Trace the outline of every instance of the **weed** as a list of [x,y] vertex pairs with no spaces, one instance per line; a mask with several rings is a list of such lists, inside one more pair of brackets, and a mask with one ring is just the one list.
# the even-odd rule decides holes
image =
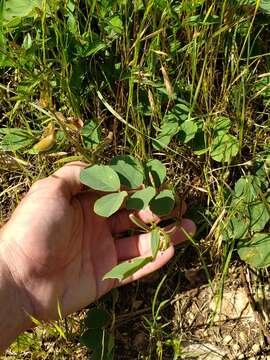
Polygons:
[[[105,217],[109,217],[119,210],[125,201],[125,207],[130,210],[144,210],[149,206],[153,213],[160,216],[169,215],[173,209],[175,204],[175,195],[170,189],[164,189],[164,181],[166,177],[166,168],[159,160],[155,159],[142,163],[129,155],[125,156],[117,156],[112,159],[110,165],[94,165],[82,170],[80,176],[81,182],[94,190],[105,192],[109,192],[109,194],[101,197],[95,201],[94,210],[97,215]],[[140,221],[134,214],[130,214],[130,220],[132,221],[142,229],[151,232],[151,240],[152,256],[144,258],[137,258],[122,263],[118,265],[111,271],[104,276],[104,278],[116,278],[122,280],[132,275],[148,263],[155,259],[159,250],[166,250],[170,243],[170,234],[174,231],[166,231],[153,223],[151,227],[147,226]],[[121,190],[121,186],[129,190],[133,190],[143,186],[143,189],[133,192],[130,196],[126,190]]]

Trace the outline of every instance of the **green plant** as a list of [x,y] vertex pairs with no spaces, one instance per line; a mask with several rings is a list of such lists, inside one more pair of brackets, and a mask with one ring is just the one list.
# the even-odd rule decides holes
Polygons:
[[220,116],[216,117],[211,125],[212,140],[210,145],[208,148],[203,138],[204,131],[203,126],[203,120],[198,118],[192,118],[190,115],[191,109],[182,103],[177,104],[163,117],[160,128],[156,128],[157,136],[153,143],[154,148],[160,150],[166,148],[174,137],[177,137],[178,141],[183,144],[188,144],[194,151],[195,155],[201,155],[209,151],[211,158],[218,162],[231,162],[232,158],[238,154],[239,150],[239,141],[235,136],[229,133],[231,126],[231,120],[224,116]]
[[93,351],[91,359],[96,360],[112,360],[114,357],[114,338],[110,331],[109,326],[111,322],[110,316],[106,310],[97,307],[89,310],[86,317],[84,321],[84,325],[85,329],[83,333],[80,338],[80,342],[87,347]]
[[237,240],[237,248],[240,258],[250,265],[258,268],[262,267],[266,267],[270,265],[270,256],[268,250],[270,246],[270,238],[268,234],[264,232],[267,228],[270,218],[270,198],[267,191],[268,185],[268,169],[266,165],[268,161],[264,162],[260,162],[254,175],[250,175],[242,176],[235,184],[234,189],[228,210],[228,214],[222,225],[223,231],[224,241]]
[[161,316],[161,312],[165,309],[168,304],[170,300],[168,299],[158,301],[162,286],[163,286],[168,275],[164,275],[164,276],[158,285],[152,300],[151,314],[150,318],[144,317],[145,327],[149,333],[149,346],[148,344],[149,354],[153,353],[152,352],[152,348],[156,348],[156,352],[162,352],[162,343],[159,339],[163,336],[167,336],[165,329],[170,324],[161,324],[160,322]]
[[[152,159],[146,162],[142,162],[129,155],[115,156],[111,161],[109,165],[94,165],[86,168],[81,171],[80,178],[81,182],[94,190],[109,193],[97,199],[94,205],[94,212],[100,216],[107,217],[112,215],[121,208],[125,202],[126,209],[138,211],[146,209],[149,206],[153,213],[159,216],[169,215],[175,206],[175,195],[173,191],[165,188],[166,168],[158,159]],[[148,226],[143,223],[132,213],[129,218],[143,230],[151,233],[151,240],[152,256],[141,258],[137,258],[120,264],[106,274],[104,278],[116,278],[121,280],[130,276],[149,262],[156,258],[158,251],[166,249],[169,245],[170,241],[170,234],[155,224]]]
[[210,147],[210,155],[213,160],[220,162],[229,162],[238,154],[239,150],[239,142],[237,138],[229,133],[231,126],[231,120],[226,117],[217,117],[214,122],[212,126],[213,141]]

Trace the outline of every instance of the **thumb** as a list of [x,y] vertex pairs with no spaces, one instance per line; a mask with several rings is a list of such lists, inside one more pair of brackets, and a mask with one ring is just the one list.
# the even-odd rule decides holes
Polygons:
[[88,165],[84,163],[79,161],[77,162],[71,162],[57,170],[55,173],[48,177],[37,181],[32,185],[27,196],[31,195],[37,191],[39,192],[44,190],[47,194],[50,193],[55,193],[55,192],[64,194],[65,198],[71,198],[82,190],[83,186],[80,181],[80,171]]
[[69,163],[58,170],[52,175],[49,177],[59,181],[60,185],[62,188],[61,190],[65,191],[69,197],[71,197],[82,191],[83,187],[83,185],[80,181],[80,174],[81,170],[85,168],[87,164],[83,162],[77,161],[78,162],[73,162]]

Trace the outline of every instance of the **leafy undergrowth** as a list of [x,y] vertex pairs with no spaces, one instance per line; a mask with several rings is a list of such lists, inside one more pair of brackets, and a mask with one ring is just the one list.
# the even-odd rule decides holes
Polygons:
[[[6,357],[45,359],[48,342],[55,351],[51,358],[80,358],[76,351],[80,351],[83,359],[86,350],[78,345],[81,335],[89,332],[97,345],[96,349],[83,335],[82,340],[98,358],[101,350],[104,359],[133,359],[137,358],[154,359],[181,358],[181,336],[173,332],[173,306],[169,303],[179,291],[185,288],[185,271],[191,268],[203,268],[210,288],[214,289],[217,299],[217,311],[232,260],[245,272],[252,271],[263,288],[270,262],[269,209],[270,197],[268,193],[269,181],[270,151],[269,109],[270,105],[269,2],[265,0],[188,1],[158,0],[145,1],[111,0],[78,1],[66,0],[41,1],[5,0],[0,3],[0,179],[1,193],[0,222],[4,223],[29,186],[37,179],[47,175],[66,163],[75,160],[83,160],[94,166],[113,167],[112,158],[129,154],[142,165],[158,159],[166,168],[166,178],[159,192],[170,191],[176,199],[185,199],[189,206],[188,215],[197,223],[197,234],[177,250],[175,258],[153,278],[122,288],[103,299],[96,307],[109,315],[109,321],[91,329],[82,320],[74,333],[67,330],[76,317],[68,319],[65,326],[60,324],[57,332],[45,331],[45,339],[38,334],[25,334],[26,345],[12,346]],[[119,192],[118,179],[109,196],[116,196],[119,204],[127,200],[125,191]],[[101,215],[109,215],[107,199],[104,204],[101,199],[97,207]],[[156,191],[151,183],[151,170],[147,193],[150,205]],[[268,321],[264,312],[260,322]],[[106,339],[101,349],[99,339]],[[138,195],[135,205],[143,199]],[[269,343],[264,333],[265,344]]]

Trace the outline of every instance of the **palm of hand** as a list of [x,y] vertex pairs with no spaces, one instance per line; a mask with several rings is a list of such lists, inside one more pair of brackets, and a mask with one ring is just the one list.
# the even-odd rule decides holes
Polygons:
[[35,298],[31,300],[35,315],[39,319],[57,318],[57,303],[61,304],[61,312],[65,315],[85,306],[92,302],[112,288],[113,281],[102,281],[103,275],[117,264],[117,257],[113,238],[107,220],[96,216],[90,208],[95,199],[95,194],[86,194],[70,199],[63,193],[53,180],[50,185],[48,179],[40,181],[36,184],[17,209],[9,225],[16,226],[19,232],[10,245],[8,253],[10,258],[14,257],[17,277],[24,285],[28,293],[33,294]]

